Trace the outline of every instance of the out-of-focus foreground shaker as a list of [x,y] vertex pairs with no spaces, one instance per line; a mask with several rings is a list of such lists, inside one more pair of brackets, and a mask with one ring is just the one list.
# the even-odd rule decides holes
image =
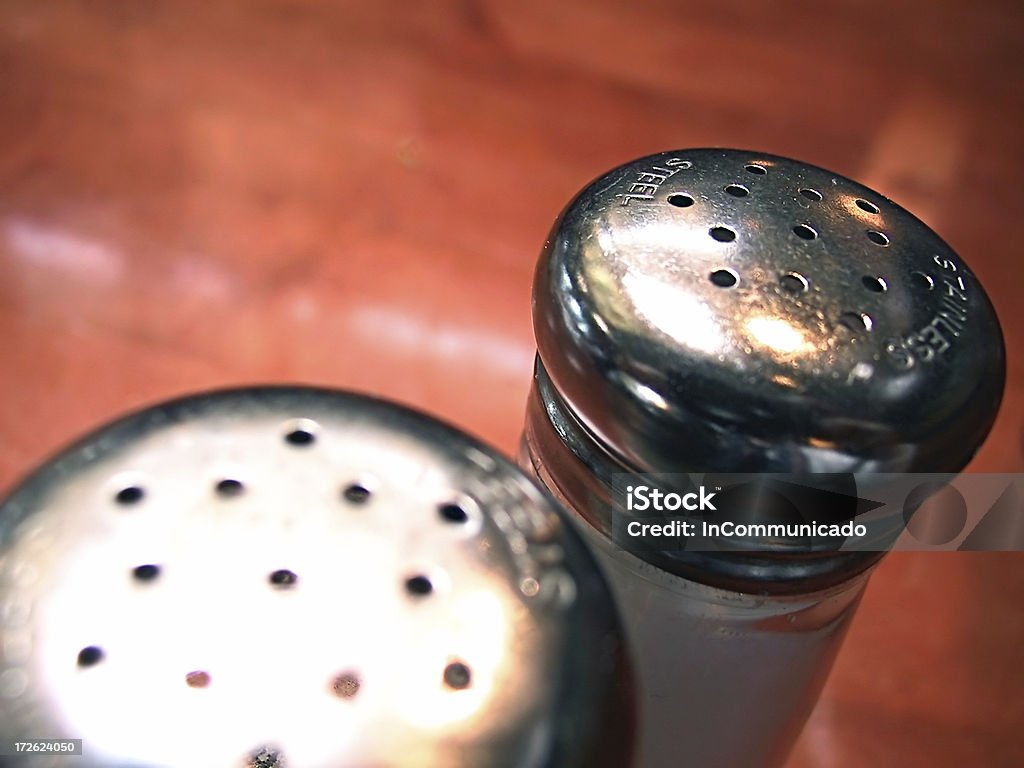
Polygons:
[[[550,500],[516,467],[482,444],[428,417],[380,400],[339,392],[295,387],[230,390],[173,401],[136,413],[96,432],[42,467],[0,504],[0,748],[2,765],[151,766],[285,768],[509,766],[622,766],[628,759],[613,692],[621,656],[612,602],[592,557]],[[15,744],[41,738],[82,739],[84,756],[14,751]]]
[[774,156],[734,150],[701,149],[667,152],[623,165],[594,181],[571,201],[551,231],[535,275],[534,317],[538,354],[521,459],[573,512],[611,582],[637,665],[640,725],[638,765],[648,768],[776,766],[783,762],[819,693],[879,553],[814,551],[789,540],[758,552],[642,553],[626,551],[611,541],[611,483],[615,473],[748,472],[948,472],[962,469],[992,425],[1004,384],[1002,336],[990,302],[963,262],[935,233],[908,212],[862,185],[816,167]]

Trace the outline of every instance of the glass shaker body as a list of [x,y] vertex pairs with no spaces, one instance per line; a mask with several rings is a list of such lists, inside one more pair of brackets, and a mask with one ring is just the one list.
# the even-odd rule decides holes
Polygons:
[[[568,509],[607,579],[625,628],[627,646],[636,662],[634,673],[637,730],[634,766],[646,768],[675,768],[685,766],[781,766],[817,700],[868,581],[870,567],[829,587],[799,594],[757,595],[709,586],[672,573],[622,548],[581,509],[606,502],[606,494],[553,432],[536,388],[530,398],[527,424],[519,456],[521,466],[536,477]],[[574,478],[563,491],[557,478]]]

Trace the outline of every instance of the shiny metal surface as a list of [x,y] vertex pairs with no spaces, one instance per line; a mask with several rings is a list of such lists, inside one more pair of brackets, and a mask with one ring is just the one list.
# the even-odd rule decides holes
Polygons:
[[[679,550],[661,551],[648,547],[629,549],[631,554],[653,567],[674,575],[723,589],[761,595],[804,595],[833,587],[868,569],[880,559],[883,553],[870,551],[836,551],[826,542],[776,539],[769,550],[761,539],[732,539],[733,548],[715,552]],[[613,485],[616,474],[629,472],[628,468],[611,456],[579,423],[555,390],[539,361],[527,405],[524,432],[519,454],[520,464],[535,476],[586,524],[584,530],[592,528],[610,539],[613,525]],[[628,548],[629,540],[607,545],[609,551]]]
[[822,688],[880,553],[829,553],[784,540],[758,550],[714,553],[627,551],[611,541],[611,482],[615,473],[955,471],[965,466],[992,426],[1002,394],[1006,369],[1002,336],[993,308],[968,268],[936,234],[906,211],[864,186],[814,167],[784,158],[735,150],[700,149],[661,153],[621,166],[590,183],[565,209],[551,232],[536,272],[533,308],[538,357],[519,460],[573,511],[613,588],[636,659],[639,721],[637,767],[674,768],[681,764],[770,768],[784,763]]
[[552,230],[536,274],[534,321],[541,363],[571,412],[625,467],[645,471],[952,471],[964,467],[990,429],[1001,397],[1005,366],[1001,333],[990,302],[966,265],[934,232],[905,210],[866,187],[825,170],[784,158],[738,150],[699,149],[661,153],[623,165],[595,180],[570,203]]
[[[620,649],[606,588],[583,545],[541,492],[508,462],[468,436],[420,414],[379,400],[339,392],[294,387],[229,390],[166,403],[124,418],[84,439],[38,470],[0,504],[0,743],[40,736],[84,739],[83,766],[504,766],[623,765],[625,741],[611,688],[617,680]],[[55,765],[68,758],[39,758],[24,765]]]

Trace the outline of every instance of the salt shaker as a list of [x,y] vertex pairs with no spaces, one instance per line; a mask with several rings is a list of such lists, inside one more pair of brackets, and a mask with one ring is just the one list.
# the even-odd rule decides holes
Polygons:
[[749,552],[635,552],[612,539],[613,479],[621,474],[726,472],[873,473],[960,471],[979,447],[994,420],[1004,384],[1004,346],[993,307],[963,260],[926,225],[882,195],[837,174],[793,160],[741,150],[699,149],[660,153],[628,163],[594,180],[569,203],[555,224],[539,261],[534,288],[534,321],[538,352],[520,460],[570,509],[610,580],[638,667],[639,727],[637,764],[644,768],[777,766],[783,762],[824,683],[879,552],[802,550],[797,542]]

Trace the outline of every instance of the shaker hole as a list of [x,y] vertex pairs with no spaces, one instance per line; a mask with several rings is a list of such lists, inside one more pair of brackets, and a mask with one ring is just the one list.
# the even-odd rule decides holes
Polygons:
[[863,199],[856,199],[855,204],[862,210],[868,213],[875,214],[879,214],[879,208],[872,203]]
[[133,578],[138,581],[145,582],[149,582],[154,580],[160,575],[160,566],[153,564],[146,564],[135,567],[132,571]]
[[315,442],[317,425],[312,421],[305,419],[292,421],[284,437],[285,441],[292,446],[301,447],[309,446]]
[[802,274],[795,272],[791,272],[780,277],[780,285],[786,291],[794,294],[806,291],[809,287],[809,281]]
[[284,588],[292,587],[296,584],[298,577],[293,571],[286,569],[279,569],[271,573],[269,577],[269,582],[274,586]]
[[346,487],[342,493],[343,498],[350,503],[358,505],[365,504],[369,499],[371,495],[371,491],[361,484],[355,483]]
[[764,166],[756,164],[748,164],[744,166],[746,171],[752,174],[757,175],[766,175],[768,171]]
[[686,194],[678,193],[676,194],[668,195],[667,201],[673,206],[683,208],[692,206],[695,203],[694,198]]
[[423,596],[430,594],[433,590],[433,585],[429,578],[423,575],[418,575],[408,578],[405,582],[405,589],[410,595]]
[[193,671],[186,674],[185,680],[187,685],[192,688],[205,688],[211,683],[211,676],[206,671]]
[[445,667],[443,678],[446,685],[453,689],[460,690],[469,687],[471,680],[471,672],[469,667],[465,664],[461,662],[452,662]]
[[115,496],[115,501],[119,504],[125,506],[133,505],[138,503],[144,498],[145,494],[144,489],[138,486],[129,486],[120,490]]
[[717,226],[710,229],[709,232],[710,236],[715,240],[719,242],[733,242],[736,238],[736,233],[732,230],[726,227],[721,226]]
[[725,192],[734,197],[741,198],[749,195],[749,189],[742,185],[736,184],[731,184],[725,187]]
[[798,191],[802,196],[810,200],[815,201],[821,201],[823,198],[822,194],[816,190],[811,188],[803,188]]
[[882,293],[886,291],[888,286],[885,280],[879,277],[873,276],[862,276],[862,285],[868,290],[875,293]]
[[313,433],[303,429],[296,429],[291,431],[285,436],[285,440],[290,444],[296,446],[306,446],[312,444],[315,440]]
[[450,523],[459,524],[467,522],[468,518],[468,514],[460,505],[453,503],[447,503],[438,507],[438,513],[443,520]]
[[246,764],[246,768],[286,768],[287,764],[283,753],[278,749],[268,746],[264,746],[251,752],[248,756]]
[[244,490],[243,484],[239,481],[235,479],[222,479],[215,486],[216,493],[221,497],[228,498],[239,496]]
[[867,237],[874,243],[880,246],[888,246],[890,242],[888,236],[881,232],[873,230],[868,230],[866,233]]
[[77,663],[79,667],[91,667],[98,663],[103,659],[104,655],[102,648],[95,646],[87,646],[80,650],[77,657]]
[[934,290],[935,284],[934,278],[930,275],[920,271],[915,270],[910,273],[914,283],[919,288],[928,291]]
[[721,288],[727,288],[734,287],[738,282],[738,275],[733,271],[729,269],[720,269],[711,273],[709,277],[710,281],[715,285]]
[[850,312],[844,312],[838,319],[839,324],[856,333],[870,331],[872,327],[872,319],[866,313]]
[[807,240],[812,240],[818,237],[817,231],[808,225],[804,224],[799,224],[793,228],[793,232],[802,239]]
[[354,673],[350,672],[345,672],[338,675],[332,680],[331,687],[332,692],[340,698],[346,699],[350,699],[355,697],[361,686],[360,678]]

